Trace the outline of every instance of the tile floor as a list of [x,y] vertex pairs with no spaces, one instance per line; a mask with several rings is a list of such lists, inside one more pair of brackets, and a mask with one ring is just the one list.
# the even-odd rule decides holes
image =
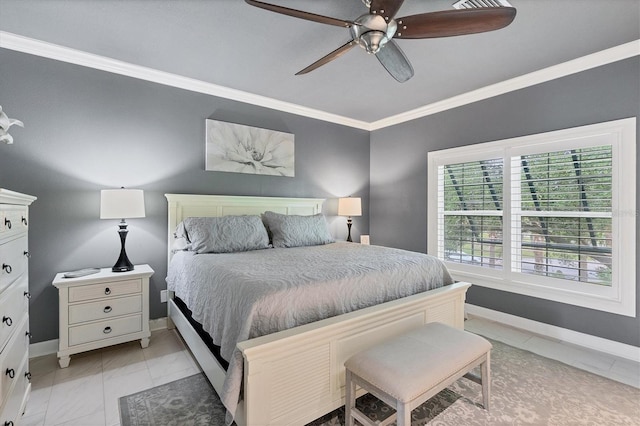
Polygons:
[[[152,332],[151,342],[148,348],[141,349],[137,341],[73,356],[69,368],[59,369],[55,354],[32,359],[29,364],[32,375],[32,393],[21,426],[119,426],[118,398],[133,393],[197,373],[200,369],[177,333],[171,329]],[[501,324],[472,316],[465,324],[466,329],[489,338],[531,351],[624,383],[640,387],[640,364],[562,342],[552,340]]]

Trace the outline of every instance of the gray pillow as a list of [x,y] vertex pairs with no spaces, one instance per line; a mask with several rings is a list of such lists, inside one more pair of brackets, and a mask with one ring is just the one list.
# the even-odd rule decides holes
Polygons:
[[329,232],[328,225],[325,218],[322,214],[318,214],[309,216],[286,215],[268,211],[262,214],[263,221],[272,235],[272,243],[274,247],[293,247],[319,245],[331,243],[335,241]]
[[184,220],[184,225],[189,241],[189,249],[198,253],[223,253],[238,252],[268,248],[269,242],[266,229],[260,217],[256,216],[233,216],[211,217],[189,217]]

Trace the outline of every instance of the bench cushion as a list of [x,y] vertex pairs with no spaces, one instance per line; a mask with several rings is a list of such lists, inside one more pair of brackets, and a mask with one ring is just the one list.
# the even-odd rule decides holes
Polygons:
[[408,402],[437,385],[448,377],[491,350],[492,346],[487,340],[477,335],[439,323],[430,323],[425,326],[387,341],[354,355],[345,362],[345,367],[356,375],[374,385],[399,401]]

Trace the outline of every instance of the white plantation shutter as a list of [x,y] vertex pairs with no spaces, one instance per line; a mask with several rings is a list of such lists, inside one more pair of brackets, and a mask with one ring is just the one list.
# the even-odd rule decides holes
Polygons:
[[607,286],[611,286],[612,245],[612,145],[593,147],[511,157],[512,203],[511,209],[512,227],[512,270],[525,273]]
[[636,118],[615,121],[429,153],[428,200],[428,251],[444,261],[455,279],[469,281],[473,284],[635,317],[636,267]]
[[494,268],[502,268],[502,246],[503,162],[500,158],[487,160],[445,165],[439,167],[438,173],[439,185],[441,189],[439,194],[441,217],[438,230],[441,234],[439,252],[444,254],[444,258],[453,262],[484,266]]

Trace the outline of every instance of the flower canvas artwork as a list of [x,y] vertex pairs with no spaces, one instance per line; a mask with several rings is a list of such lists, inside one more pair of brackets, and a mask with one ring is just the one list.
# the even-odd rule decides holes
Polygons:
[[209,171],[216,171],[294,177],[294,138],[293,134],[214,120],[206,120],[206,162],[205,169]]

